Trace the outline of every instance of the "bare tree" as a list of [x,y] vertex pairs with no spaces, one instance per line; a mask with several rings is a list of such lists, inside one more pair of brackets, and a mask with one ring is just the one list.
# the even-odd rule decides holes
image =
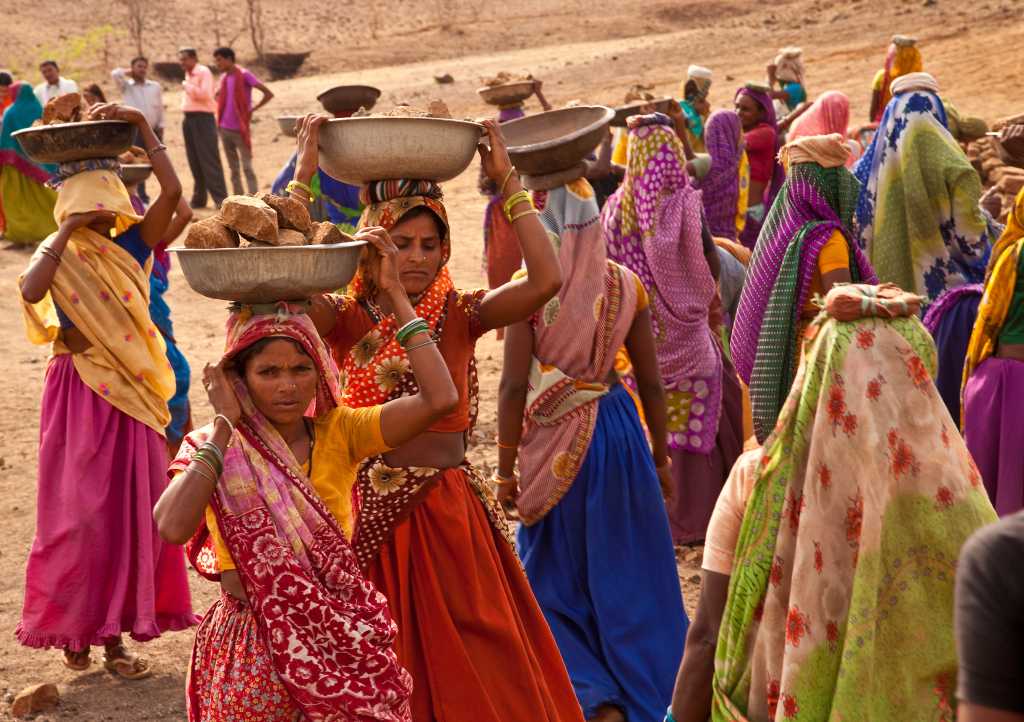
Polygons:
[[143,48],[143,36],[146,25],[147,16],[150,5],[150,0],[119,0],[119,3],[125,8],[127,15],[127,26],[129,34],[135,44],[137,55],[144,55]]
[[252,43],[258,59],[261,63],[264,58],[264,48],[265,32],[263,23],[262,8],[262,0],[246,0],[248,22]]
[[[240,24],[237,29],[225,30],[225,22],[226,18],[222,15],[222,9],[215,3],[210,5],[210,11],[212,15],[212,23],[215,42],[214,47],[221,47],[225,46],[230,47],[234,46],[238,38],[245,31],[245,23]],[[227,33],[225,36],[221,33]]]

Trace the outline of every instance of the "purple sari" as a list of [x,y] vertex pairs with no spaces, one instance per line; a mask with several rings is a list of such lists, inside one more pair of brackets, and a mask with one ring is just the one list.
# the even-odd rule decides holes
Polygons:
[[707,150],[711,158],[711,166],[705,177],[695,182],[695,186],[701,190],[705,219],[711,232],[714,236],[737,241],[736,216],[740,193],[739,178],[739,166],[743,152],[740,141],[742,136],[739,117],[734,111],[720,109],[712,114],[707,123],[704,136]]

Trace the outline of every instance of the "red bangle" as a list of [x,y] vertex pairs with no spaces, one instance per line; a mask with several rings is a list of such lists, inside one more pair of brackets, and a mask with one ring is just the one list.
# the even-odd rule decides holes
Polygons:
[[499,449],[511,450],[515,450],[519,447],[516,445],[511,445],[502,443],[499,439],[495,438],[495,442]]

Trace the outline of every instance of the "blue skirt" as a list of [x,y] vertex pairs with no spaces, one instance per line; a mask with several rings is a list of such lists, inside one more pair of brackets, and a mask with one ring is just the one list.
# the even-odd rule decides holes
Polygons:
[[962,287],[946,293],[955,293],[955,297],[936,322],[933,334],[937,350],[938,370],[935,382],[939,392],[953,420],[959,425],[961,410],[961,385],[967,350],[977,315],[982,295],[982,287]]
[[602,704],[621,708],[630,722],[659,722],[669,704],[683,650],[688,622],[683,603],[667,516],[649,446],[632,399],[621,384],[600,401],[595,434],[579,474],[562,500],[537,524],[518,529],[518,548],[531,585],[559,647],[584,714],[589,719]]

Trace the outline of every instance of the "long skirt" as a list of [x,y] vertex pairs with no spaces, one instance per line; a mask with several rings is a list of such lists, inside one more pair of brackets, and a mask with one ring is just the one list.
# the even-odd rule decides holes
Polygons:
[[936,386],[953,420],[959,425],[961,410],[961,390],[963,371],[967,350],[984,288],[980,285],[955,288],[945,294],[950,294],[949,305],[944,304],[941,296],[931,310],[937,310],[940,314],[931,329],[931,313],[926,317],[925,324],[932,333],[937,348],[938,370],[936,378]]
[[188,719],[192,722],[291,722],[301,719],[300,711],[293,703],[289,694],[273,667],[273,663],[250,607],[225,592],[208,610],[196,634],[187,681]]
[[671,449],[673,485],[672,496],[666,501],[673,541],[677,544],[686,544],[703,541],[711,515],[725,481],[736,460],[742,452],[745,438],[744,429],[743,392],[737,373],[728,358],[723,354],[723,381],[722,404],[715,446],[709,454],[692,453],[682,449]]
[[53,215],[56,198],[56,192],[25,175],[12,165],[3,165],[0,169],[0,195],[4,200],[4,215],[5,227],[3,235],[5,240],[20,244],[35,245],[57,230]]
[[36,532],[27,564],[24,607],[16,633],[21,644],[38,648],[57,647],[80,651],[127,633],[140,642],[154,638],[164,631],[186,629],[199,621],[192,611],[182,547],[165,544],[159,537],[152,514],[155,503],[167,485],[167,449],[163,437],[145,425],[111,406],[80,379],[70,353],[53,358],[47,371],[42,398]]
[[671,698],[674,682],[683,651],[688,621],[683,605],[672,542],[658,478],[636,408],[624,387],[619,386],[600,401],[598,420],[587,456],[569,491],[547,515],[533,526],[521,526],[518,533],[519,549],[530,583],[554,634],[585,716],[589,718],[604,704],[619,707],[628,719],[653,722],[662,718]]
[[398,628],[396,651],[400,662],[415,680],[411,702],[413,722],[580,722],[582,718],[565,666],[513,548],[492,526],[463,469],[448,469],[405,521],[398,525],[367,570],[367,576],[388,600]]
[[1012,514],[1024,508],[1024,398],[1024,362],[1013,359],[990,357],[981,363],[967,383],[964,393],[964,435],[966,443],[977,465],[993,506],[1001,517]]

